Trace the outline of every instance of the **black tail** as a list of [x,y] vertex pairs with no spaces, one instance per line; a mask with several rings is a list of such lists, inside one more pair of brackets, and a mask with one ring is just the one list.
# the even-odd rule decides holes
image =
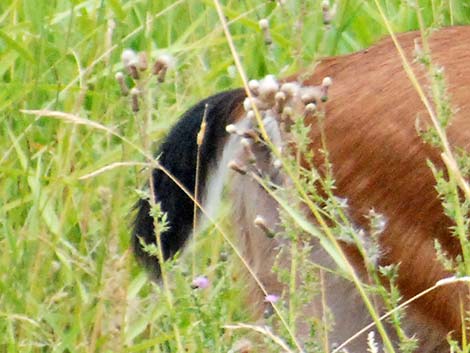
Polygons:
[[[245,97],[244,90],[232,90],[215,95],[200,102],[187,111],[179,122],[175,125],[157,153],[160,157],[159,162],[189,190],[194,195],[196,172],[197,146],[196,140],[207,104],[206,120],[207,124],[206,131],[200,153],[199,179],[200,181],[199,190],[204,193],[205,180],[216,161],[221,150],[220,146],[224,143],[227,136],[224,128],[229,124],[234,111],[238,107]],[[181,189],[160,170],[153,170],[153,178],[156,201],[160,203],[162,210],[166,212],[169,225],[169,230],[161,234],[162,251],[165,259],[172,257],[182,247],[192,231],[193,213],[193,202]],[[139,261],[158,279],[160,272],[160,268],[157,258],[144,251],[141,245],[140,238],[147,244],[156,243],[153,218],[149,215],[150,207],[148,200],[139,200],[136,206],[137,212],[133,227],[132,240],[134,251]]]

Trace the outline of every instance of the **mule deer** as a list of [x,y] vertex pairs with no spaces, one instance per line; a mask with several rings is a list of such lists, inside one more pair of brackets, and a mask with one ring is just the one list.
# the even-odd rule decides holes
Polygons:
[[[321,105],[325,115],[322,129],[312,122],[309,133],[309,148],[314,152],[313,163],[321,174],[324,163],[320,150],[323,132],[335,181],[335,195],[348,200],[348,216],[353,224],[367,233],[369,225],[365,216],[372,209],[384,216],[386,220],[382,234],[378,239],[380,250],[379,265],[399,264],[398,287],[405,300],[432,286],[438,281],[451,275],[436,257],[435,240],[439,241],[444,251],[453,258],[461,254],[460,243],[451,234],[452,221],[445,215],[435,187],[436,182],[427,160],[445,171],[439,150],[424,142],[417,132],[416,120],[428,125],[428,115],[421,99],[403,69],[402,62],[391,39],[385,39],[370,48],[354,54],[323,59],[314,68],[313,73],[296,75],[282,82],[291,82],[290,88],[269,77],[259,84],[274,84],[272,94],[283,91],[285,95],[258,100],[257,105],[272,99],[275,103],[266,109],[273,112],[271,119],[265,119],[265,128],[274,145],[282,148],[286,134],[282,114],[276,105],[296,90],[305,93],[308,98],[296,97],[291,105],[296,113],[298,103],[303,100],[303,109],[310,103]],[[200,102],[190,109],[174,127],[160,149],[160,163],[193,194],[195,188],[197,148],[196,138],[204,115],[207,123],[203,142],[200,149],[199,186],[204,204],[207,208],[219,197],[228,161],[235,160],[231,167],[240,173],[229,173],[236,229],[243,253],[269,292],[281,292],[280,284],[270,270],[279,246],[284,240],[267,237],[263,229],[254,224],[255,217],[259,215],[266,224],[279,228],[279,205],[265,189],[245,172],[256,171],[272,177],[272,181],[285,188],[293,187],[268,148],[249,134],[257,131],[249,113],[251,100],[246,101],[245,90],[239,89],[217,94]],[[429,37],[432,61],[443,67],[450,99],[454,112],[447,134],[452,148],[470,149],[470,26],[443,28]],[[462,311],[469,308],[468,287],[461,283],[440,287],[412,303],[407,309],[405,331],[419,339],[419,352],[448,351],[446,336],[451,332],[456,339],[462,336]],[[152,171],[156,199],[167,214],[170,228],[160,236],[164,258],[172,257],[182,246],[192,232],[193,206],[191,199],[160,170]],[[330,344],[341,343],[371,321],[367,311],[350,281],[326,274],[325,281],[326,301],[336,321],[328,339]],[[158,276],[159,262],[142,250],[140,239],[147,243],[155,242],[149,202],[140,200],[133,233],[134,251],[143,263]],[[354,246],[340,240],[345,254],[359,276],[366,280],[364,262]],[[397,37],[409,61],[413,61],[413,52],[420,33],[410,32]],[[330,267],[336,265],[317,241],[312,240],[311,261]],[[412,67],[425,90],[429,87],[428,72],[418,63],[414,62]],[[346,346],[350,352],[366,352],[364,340],[357,339]],[[309,314],[321,316],[323,311],[318,299],[314,299],[306,309]],[[328,89],[329,100],[320,104],[322,91]],[[260,96],[259,87],[254,83],[251,88],[253,95]],[[256,160],[252,168],[246,154],[253,153]],[[330,88],[328,80],[316,87],[327,76],[335,81]],[[263,297],[260,291],[252,300],[261,302]],[[299,322],[299,333],[307,329]]]

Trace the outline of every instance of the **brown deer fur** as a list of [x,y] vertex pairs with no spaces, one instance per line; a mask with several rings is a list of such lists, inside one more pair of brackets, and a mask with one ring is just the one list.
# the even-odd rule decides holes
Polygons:
[[[452,224],[444,214],[435,187],[436,180],[426,162],[430,160],[440,168],[445,169],[438,150],[425,143],[418,135],[415,125],[416,119],[430,123],[424,106],[403,69],[401,60],[390,38],[370,48],[355,54],[324,59],[315,67],[314,72],[304,82],[318,85],[327,75],[334,79],[326,105],[325,134],[337,188],[335,194],[348,199],[350,216],[356,224],[367,229],[367,214],[371,208],[386,216],[387,225],[380,239],[382,254],[380,264],[400,264],[398,283],[403,296],[407,299],[434,285],[438,280],[450,276],[437,260],[433,239],[438,239],[448,253],[455,256],[461,252],[457,238],[450,237],[449,228]],[[455,27],[433,33],[430,42],[433,62],[444,67],[448,90],[455,113],[447,133],[452,145],[468,149],[470,142],[470,43],[470,27]],[[277,243],[269,239],[253,225],[253,215],[261,214],[272,224],[277,224],[276,204],[254,182],[243,176],[237,176],[234,181],[234,209],[238,211],[237,225],[241,230],[243,249],[271,291],[281,291],[274,277],[269,271]],[[430,347],[439,346],[447,333],[453,331],[458,338],[462,329],[461,306],[468,308],[469,295],[468,287],[461,285],[450,285],[434,291],[412,304],[410,316],[417,321],[410,325]],[[339,334],[335,341],[339,343],[371,320],[352,315],[343,334]],[[399,35],[399,41],[411,62],[416,39],[420,38],[418,32]],[[429,81],[423,68],[417,63],[412,66],[425,90],[429,92]],[[330,307],[336,306],[355,291],[350,284],[335,284],[331,286],[344,286],[343,296],[331,301]],[[313,123],[310,137],[314,151],[320,148],[320,130]],[[314,261],[329,265],[326,254],[317,251]],[[360,272],[362,263],[356,255],[349,258]],[[354,298],[352,306],[360,305],[360,298]],[[342,309],[337,320],[342,320],[346,309]],[[431,333],[438,336],[432,344]],[[318,157],[317,167],[324,162]],[[259,297],[253,301],[263,300]]]
[[[314,68],[313,73],[306,76],[304,84],[320,84],[325,76],[330,76],[334,82],[329,91],[329,100],[324,105],[326,116],[324,123],[326,142],[336,182],[336,196],[348,199],[350,220],[359,227],[368,228],[367,214],[372,209],[385,216],[387,223],[380,240],[381,255],[379,261],[381,265],[400,264],[398,283],[402,296],[407,299],[432,286],[439,280],[451,276],[436,258],[434,243],[436,238],[451,256],[460,255],[460,247],[457,239],[451,236],[449,229],[453,223],[445,216],[435,188],[436,181],[427,163],[427,159],[445,171],[439,151],[424,142],[418,135],[415,125],[418,117],[424,127],[430,125],[429,117],[422,102],[404,71],[401,60],[391,39],[385,39],[368,49],[354,54],[323,59]],[[249,176],[233,173],[231,180],[233,210],[237,211],[234,222],[244,254],[270,293],[280,293],[284,290],[270,271],[281,240],[269,238],[252,223],[256,215],[262,215],[270,225],[279,225],[278,204]],[[451,145],[469,150],[470,136],[470,26],[444,28],[432,34],[430,40],[433,62],[443,67],[451,103],[455,113],[447,131]],[[406,330],[420,339],[420,352],[444,352],[449,350],[446,340],[447,333],[452,332],[457,339],[462,335],[461,309],[469,309],[469,290],[465,284],[443,286],[414,302],[407,311]],[[340,343],[371,322],[370,318],[352,284],[333,275],[325,274],[325,288],[328,305],[334,316],[335,324],[328,336],[329,344]],[[243,163],[244,156],[241,147],[228,134],[221,138],[214,138],[213,142],[217,147],[217,163],[207,165],[213,175],[221,176],[214,171],[226,167],[226,161],[234,157]],[[242,105],[243,91],[232,91],[229,111],[218,124],[234,123],[242,126],[245,114]],[[414,42],[421,37],[417,31],[397,36],[409,60],[413,61]],[[334,269],[334,263],[316,242],[312,241],[312,261]],[[413,68],[426,92],[430,93],[427,73],[419,63],[413,63]],[[345,245],[345,249],[358,274],[364,273],[362,261],[353,249]],[[323,310],[318,297],[305,309],[305,313],[323,318]],[[320,132],[316,124],[312,124],[310,138],[313,151],[320,149]],[[347,346],[349,352],[366,352],[365,337],[360,337]],[[250,298],[255,303],[262,303],[264,297],[256,288]],[[323,161],[320,153],[315,153],[317,168],[322,169]],[[299,322],[299,334],[307,334],[307,324]],[[204,189],[210,194],[213,184],[207,182]]]

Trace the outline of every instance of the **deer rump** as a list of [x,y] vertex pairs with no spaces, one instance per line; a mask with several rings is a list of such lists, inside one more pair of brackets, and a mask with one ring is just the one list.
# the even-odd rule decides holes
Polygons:
[[[434,285],[437,281],[450,275],[436,258],[434,243],[436,238],[448,254],[454,257],[461,253],[457,239],[450,235],[451,221],[445,216],[435,188],[435,179],[427,163],[427,159],[444,170],[439,151],[423,142],[416,130],[416,118],[426,125],[429,120],[423,104],[402,68],[402,63],[391,40],[385,39],[368,49],[354,54],[323,59],[314,69],[314,73],[302,78],[304,84],[319,84],[326,75],[332,77],[334,82],[329,91],[329,100],[325,104],[324,132],[336,185],[335,195],[348,199],[348,215],[354,224],[367,230],[368,222],[365,216],[372,209],[385,216],[387,224],[379,240],[381,254],[379,260],[380,265],[399,264],[398,286],[405,300]],[[238,136],[227,134],[226,127],[229,123],[243,128],[245,116],[243,105],[245,93],[240,89],[221,93],[202,101],[189,110],[173,128],[159,150],[160,163],[193,194],[195,183],[197,149],[196,138],[205,112],[207,120],[207,127],[200,151],[199,187],[204,205],[210,210],[220,194],[227,169],[227,162],[233,159],[243,161],[245,157]],[[270,293],[281,293],[282,289],[271,269],[281,239],[269,239],[253,222],[257,215],[264,217],[269,225],[279,224],[278,205],[252,178],[231,172],[230,181],[235,227],[243,253]],[[444,67],[447,87],[455,114],[447,132],[452,147],[469,149],[470,133],[470,26],[444,28],[433,33],[429,40],[434,63]],[[468,287],[456,284],[442,287],[426,295],[408,307],[405,328],[408,333],[419,338],[419,352],[449,351],[445,336],[450,332],[458,339],[462,332],[461,308],[468,308]],[[165,259],[174,256],[192,232],[193,202],[161,170],[153,170],[153,180],[156,199],[167,214],[170,229],[160,236]],[[335,323],[328,337],[330,344],[342,342],[372,321],[351,283],[332,275],[325,275],[325,296]],[[158,261],[143,251],[140,242],[154,243],[153,220],[149,215],[149,203],[142,199],[138,204],[133,233],[134,249],[138,259],[157,277],[159,273]],[[410,62],[419,33],[411,32],[397,36]],[[319,245],[312,241],[311,261],[334,268],[334,263]],[[363,262],[353,247],[344,243],[344,250],[358,273],[364,275]],[[413,69],[425,90],[429,92],[427,73],[419,64],[413,63]],[[351,352],[366,352],[365,337],[360,337],[345,347]],[[305,309],[306,314],[322,317],[322,306],[317,297]],[[313,124],[310,133],[311,148],[316,152],[320,147],[320,130]],[[270,152],[259,149],[257,159],[265,171],[270,172]],[[250,300],[258,304],[263,302],[262,293],[254,287]],[[309,329],[300,319],[298,332],[305,334]],[[318,159],[318,169],[324,163]]]

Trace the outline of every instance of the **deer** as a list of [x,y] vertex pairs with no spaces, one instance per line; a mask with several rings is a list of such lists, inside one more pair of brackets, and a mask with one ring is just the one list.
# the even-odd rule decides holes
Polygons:
[[[369,224],[366,216],[372,209],[385,217],[382,233],[377,240],[380,251],[377,260],[380,265],[399,264],[396,285],[406,301],[452,275],[438,259],[435,241],[450,258],[462,255],[460,242],[450,233],[454,222],[445,214],[436,186],[436,180],[429,162],[437,169],[447,170],[440,150],[422,139],[419,129],[430,125],[429,115],[421,97],[406,72],[393,40],[386,37],[367,49],[352,54],[322,58],[310,69],[279,81],[272,76],[250,83],[248,89],[235,89],[219,93],[201,101],[188,110],[171,130],[159,150],[159,163],[166,169],[154,168],[151,179],[156,200],[167,215],[168,229],[159,235],[164,259],[172,258],[184,245],[193,232],[194,202],[187,192],[193,195],[197,186],[200,203],[209,213],[215,209],[225,182],[231,190],[229,201],[233,208],[234,229],[243,255],[269,293],[282,293],[283,286],[271,270],[279,249],[287,240],[267,235],[267,227],[276,233],[281,227],[279,202],[260,181],[266,175],[274,187],[293,188],[292,183],[284,171],[278,153],[296,154],[295,142],[289,137],[294,115],[299,116],[309,128],[307,149],[313,152],[312,162],[299,161],[305,169],[318,168],[320,175],[325,168],[322,141],[326,141],[328,157],[335,182],[334,195],[347,202],[347,218],[368,237]],[[428,41],[433,62],[442,67],[453,115],[446,132],[451,149],[470,149],[470,26],[454,26],[433,31]],[[469,309],[469,286],[463,282],[439,287],[406,306],[405,332],[418,339],[418,352],[449,352],[447,337],[459,339],[465,334],[464,312]],[[335,320],[327,339],[330,347],[345,341],[371,322],[369,313],[351,281],[325,273],[326,303]],[[160,272],[158,259],[143,250],[143,244],[155,244],[154,220],[150,214],[150,202],[144,199],[138,202],[132,237],[133,248],[138,259],[157,278]],[[408,32],[395,36],[425,93],[429,95],[428,73],[419,60],[413,60],[421,39],[421,32]],[[364,262],[355,245],[339,238],[338,242],[350,265],[361,280],[368,281]],[[311,240],[310,261],[332,268],[337,265],[318,240]],[[322,318],[325,310],[316,297],[305,308],[306,313]],[[354,339],[344,347],[350,352],[366,352],[365,339]],[[263,303],[264,293],[255,285],[249,299],[255,303]],[[321,110],[324,115],[321,129],[315,122],[315,110]],[[397,346],[396,334],[385,324],[393,346]],[[308,330],[305,323],[299,322],[297,331],[300,336]],[[306,217],[313,225],[318,222],[304,207]],[[179,186],[168,176],[168,172],[179,181]],[[202,130],[204,140],[197,140]]]

